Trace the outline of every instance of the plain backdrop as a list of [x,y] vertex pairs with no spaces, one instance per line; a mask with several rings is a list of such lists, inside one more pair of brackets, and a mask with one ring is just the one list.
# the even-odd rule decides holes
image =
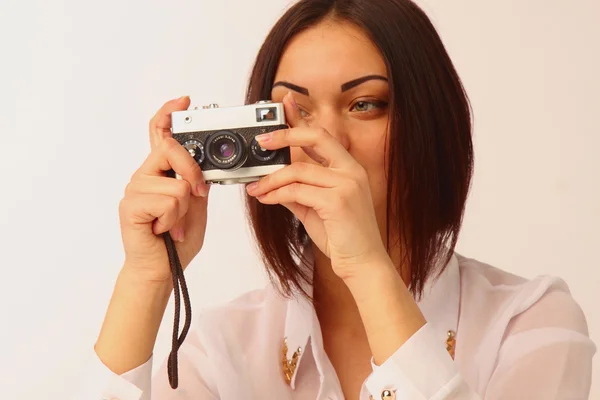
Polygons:
[[[269,28],[289,4],[289,0],[223,0],[83,1],[3,0],[0,4],[0,179],[0,263],[3,278],[0,293],[0,380],[2,399],[57,399],[66,397],[85,372],[123,257],[118,220],[118,204],[129,178],[148,153],[147,125],[154,112],[169,99],[189,94],[196,105],[215,103],[226,106],[242,104],[246,82],[253,59]],[[420,2],[438,29],[461,76],[474,106],[476,169],[458,252],[526,277],[547,274],[563,276],[587,316],[592,337],[600,344],[598,229],[600,222],[600,3],[596,0],[561,1],[555,0],[429,0]],[[195,312],[231,299],[266,282],[245,222],[239,187],[215,187],[211,193],[206,246],[186,273]],[[164,319],[155,354],[161,362],[169,350],[173,311],[171,302]],[[600,374],[596,370],[592,398],[600,399]]]

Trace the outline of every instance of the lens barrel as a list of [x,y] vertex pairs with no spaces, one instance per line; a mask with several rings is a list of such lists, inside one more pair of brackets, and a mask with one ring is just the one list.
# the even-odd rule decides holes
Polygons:
[[237,167],[239,168],[245,161],[244,140],[239,134],[231,131],[220,131],[212,134],[207,138],[206,145],[206,157],[212,164],[221,169],[233,169]]

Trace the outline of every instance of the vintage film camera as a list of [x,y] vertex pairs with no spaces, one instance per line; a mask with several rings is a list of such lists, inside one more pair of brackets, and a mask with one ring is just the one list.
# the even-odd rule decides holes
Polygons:
[[200,166],[207,184],[234,184],[252,182],[290,164],[290,151],[289,147],[272,151],[261,148],[255,139],[256,135],[287,128],[283,104],[262,101],[254,104],[234,107],[219,108],[217,104],[172,113],[172,136],[187,149]]

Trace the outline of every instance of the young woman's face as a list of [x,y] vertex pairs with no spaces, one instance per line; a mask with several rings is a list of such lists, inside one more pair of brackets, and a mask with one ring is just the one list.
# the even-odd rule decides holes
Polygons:
[[[312,127],[322,127],[337,139],[368,173],[373,200],[379,222],[384,222],[387,183],[385,172],[385,153],[388,125],[388,112],[389,92],[386,67],[379,52],[361,30],[351,24],[326,21],[295,36],[284,51],[275,78],[275,83],[283,82],[285,86],[277,85],[272,89],[272,100],[279,103],[290,89],[307,122]],[[292,162],[314,162],[300,148],[292,148]]]

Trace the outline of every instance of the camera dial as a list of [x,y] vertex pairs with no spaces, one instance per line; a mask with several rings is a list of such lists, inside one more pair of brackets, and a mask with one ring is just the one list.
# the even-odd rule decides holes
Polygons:
[[183,146],[190,154],[196,161],[199,165],[200,164],[204,161],[205,155],[204,148],[201,142],[200,142],[196,140],[190,140],[186,142],[185,142]]
[[253,156],[258,160],[263,162],[267,162],[273,159],[277,154],[277,150],[269,150],[262,148],[258,142],[253,138],[250,148]]

